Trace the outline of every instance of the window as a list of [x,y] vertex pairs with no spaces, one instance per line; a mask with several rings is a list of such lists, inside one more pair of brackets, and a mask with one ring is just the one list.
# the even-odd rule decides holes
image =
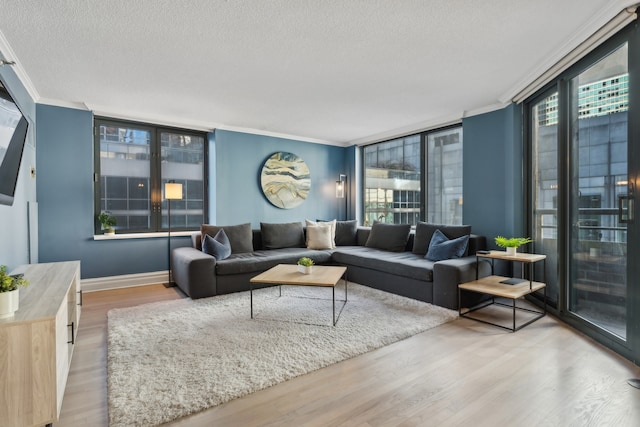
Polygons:
[[426,155],[427,171],[427,221],[431,223],[457,225],[462,224],[462,180],[463,176],[462,137],[462,127],[456,127],[427,134],[427,151]]
[[[424,218],[430,222],[446,224],[462,224],[462,126],[418,134],[364,147],[365,178],[364,189],[364,225],[372,225],[374,221],[389,223],[408,223],[414,225]],[[426,169],[425,177],[421,171]],[[426,200],[426,214],[424,204]]]
[[[199,132],[167,128],[144,124],[103,119],[95,119],[96,169],[97,182],[95,187],[96,212],[109,211],[117,218],[116,228],[121,232],[153,232],[167,229],[167,203],[162,195],[164,184],[170,180],[183,184],[183,200],[171,200],[171,228],[176,230],[199,228],[207,217],[205,195],[206,134]],[[96,223],[96,233],[100,232],[100,224]]]
[[[639,169],[638,128],[634,118],[639,105],[634,83],[639,82],[637,69],[640,35],[635,26],[630,26],[590,52],[524,103],[528,162],[527,226],[534,241],[534,252],[546,255],[546,292],[535,294],[539,301],[545,299],[552,312],[604,344],[624,354],[637,347],[638,335],[633,333],[638,321],[637,312],[638,272],[637,261],[640,248],[637,241],[638,221],[632,221],[634,193]],[[547,111],[555,111],[552,117]]]

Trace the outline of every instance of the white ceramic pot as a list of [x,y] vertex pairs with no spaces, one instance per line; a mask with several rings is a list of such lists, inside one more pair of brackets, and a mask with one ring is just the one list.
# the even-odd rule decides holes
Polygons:
[[507,255],[510,256],[515,256],[517,252],[517,248],[515,247],[507,247],[506,250]]
[[5,318],[12,317],[19,307],[19,289],[15,289],[17,290],[6,292],[0,292],[0,318]]
[[297,265],[297,270],[303,274],[311,274],[312,270],[312,266],[309,266]]

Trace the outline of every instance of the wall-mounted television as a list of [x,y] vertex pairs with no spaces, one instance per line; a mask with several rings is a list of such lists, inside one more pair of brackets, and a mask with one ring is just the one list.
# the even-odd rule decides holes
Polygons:
[[21,112],[0,80],[0,204],[12,205],[13,203],[27,132],[28,122]]

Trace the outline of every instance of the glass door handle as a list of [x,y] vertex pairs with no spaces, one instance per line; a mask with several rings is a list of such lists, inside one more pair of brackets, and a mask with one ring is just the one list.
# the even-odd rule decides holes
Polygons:
[[633,193],[618,196],[618,219],[620,223],[631,223],[634,218],[634,202]]

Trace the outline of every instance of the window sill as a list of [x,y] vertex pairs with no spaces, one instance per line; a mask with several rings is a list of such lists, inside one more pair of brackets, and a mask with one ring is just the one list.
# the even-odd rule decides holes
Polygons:
[[[111,236],[101,235],[94,235],[92,240],[120,240],[135,239],[158,238],[168,238],[169,234],[168,232],[152,232],[150,233],[128,233],[116,234]],[[192,231],[183,231],[171,232],[171,237],[181,237],[190,236],[199,230],[194,230]]]

